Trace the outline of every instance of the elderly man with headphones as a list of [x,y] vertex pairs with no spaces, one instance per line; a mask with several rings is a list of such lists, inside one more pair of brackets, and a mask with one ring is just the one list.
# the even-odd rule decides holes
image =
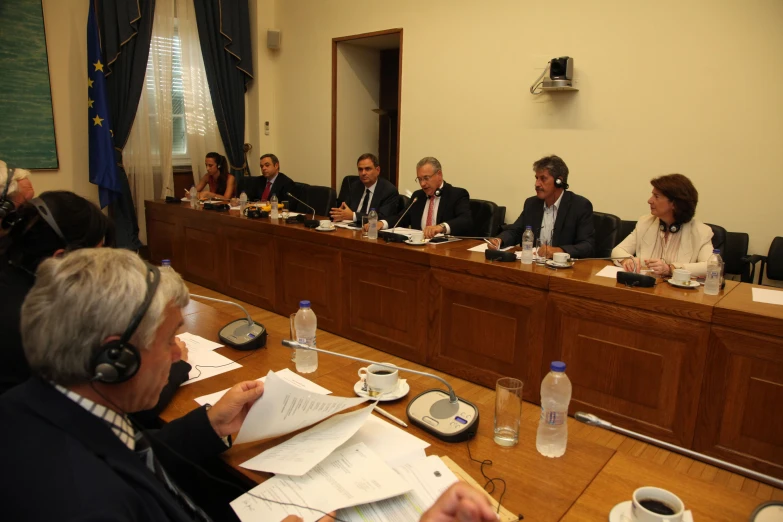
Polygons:
[[522,213],[515,223],[497,237],[490,240],[490,247],[495,249],[505,246],[518,245],[527,226],[531,226],[535,238],[546,240],[545,256],[551,258],[554,253],[565,252],[572,258],[586,258],[594,256],[595,242],[592,204],[588,199],[567,190],[569,170],[564,161],[555,154],[540,159],[533,164],[536,196],[530,197],[525,201]]

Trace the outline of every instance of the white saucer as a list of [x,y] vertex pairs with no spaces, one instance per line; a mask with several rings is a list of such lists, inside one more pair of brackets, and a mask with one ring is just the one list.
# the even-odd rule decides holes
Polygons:
[[425,240],[419,243],[413,242],[409,239],[403,242],[405,243],[414,246],[422,246],[427,244],[427,241]]
[[609,514],[609,522],[632,522],[631,511],[632,501],[628,500],[615,505],[612,509]]
[[400,379],[396,390],[384,394],[379,397],[371,397],[368,392],[363,390],[364,384],[364,379],[360,379],[354,386],[354,392],[359,396],[366,397],[383,402],[396,400],[401,398],[408,394],[410,390],[410,387],[405,379]]
[[323,228],[320,226],[316,227],[315,230],[319,231],[328,232],[332,232],[336,230],[336,228],[335,227],[329,228]]
[[552,260],[547,260],[545,263],[546,266],[554,268],[571,268],[573,267],[573,263],[558,263]]
[[681,288],[697,288],[702,285],[698,281],[690,280],[686,283],[684,282],[676,281],[673,279],[668,279],[667,282],[673,286]]

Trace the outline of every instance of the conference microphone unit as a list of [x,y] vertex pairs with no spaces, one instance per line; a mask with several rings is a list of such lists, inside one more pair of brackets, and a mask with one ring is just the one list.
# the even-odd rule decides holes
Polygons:
[[616,432],[687,456],[701,461],[745,476],[771,485],[777,488],[783,488],[783,480],[778,478],[763,474],[759,472],[688,449],[635,432],[616,426],[609,422],[600,418],[596,415],[583,412],[576,412],[574,418],[578,421],[589,425]]
[[[311,210],[312,210],[313,214],[313,218],[310,220],[304,219],[302,220],[296,219],[297,222],[302,222],[306,228],[316,228],[320,225],[320,221],[315,219],[316,212],[314,208],[295,196],[289,192],[287,192],[287,195]],[[294,217],[298,218],[299,216]]]
[[403,218],[418,199],[418,196],[412,199],[403,213],[397,221],[392,228],[387,231],[379,231],[378,234],[379,238],[383,238],[387,243],[392,242],[398,242],[396,243],[404,242],[410,239],[407,235],[394,233],[394,231]]
[[221,303],[232,305],[241,309],[245,313],[246,318],[238,319],[231,322],[220,329],[219,334],[220,341],[229,346],[238,350],[245,351],[253,350],[265,346],[267,338],[267,332],[263,324],[255,322],[245,308],[235,302],[203,296],[190,293],[190,297]]
[[424,391],[412,399],[408,405],[406,413],[411,423],[441,440],[448,442],[460,442],[473,438],[477,431],[479,420],[479,411],[477,407],[464,399],[458,398],[453,389],[445,379],[433,374],[404,368],[386,363],[382,363],[313,347],[290,340],[282,340],[282,344],[288,348],[309,350],[354,360],[359,362],[373,364],[393,370],[417,374],[435,379],[444,384],[448,390],[434,389]]
[[574,259],[573,261],[600,260],[618,260],[631,259],[634,264],[634,271],[632,272],[621,271],[617,273],[616,278],[617,282],[630,287],[649,288],[654,287],[656,283],[656,278],[652,276],[636,273],[636,261],[633,256],[617,256],[615,257],[589,258]]
[[518,260],[515,253],[507,251],[486,249],[484,253],[485,253],[485,259],[491,261],[510,262],[514,262]]

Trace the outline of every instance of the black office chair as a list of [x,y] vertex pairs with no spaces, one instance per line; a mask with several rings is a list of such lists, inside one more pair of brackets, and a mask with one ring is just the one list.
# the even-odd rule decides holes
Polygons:
[[621,240],[617,240],[622,221],[618,216],[610,214],[593,211],[593,220],[595,232],[595,257],[610,257],[612,250]]
[[726,236],[727,234],[726,229],[720,226],[707,223],[705,224],[713,230],[712,244],[714,249],[719,249],[721,252],[722,257],[723,255],[725,246]]
[[400,216],[401,214],[410,203],[410,199],[407,195],[401,194],[399,195],[398,212]]
[[266,178],[262,176],[244,176],[236,178],[237,182],[236,197],[239,197],[243,191],[246,193],[249,201],[259,200],[262,194],[266,182]]
[[[311,210],[294,199],[290,198],[287,196],[279,197],[279,201],[289,201],[289,209],[292,211],[307,214],[313,213]],[[294,196],[303,201],[308,202],[308,194],[310,186],[309,184],[298,182],[294,182],[295,188],[293,194]]]
[[307,189],[307,197],[303,199],[312,207],[315,209],[317,215],[324,216],[329,216],[330,209],[334,207],[337,197],[335,190],[330,187],[322,186],[309,186]]
[[725,274],[738,275],[741,282],[752,282],[750,274],[750,264],[747,260],[743,261],[747,254],[749,242],[749,234],[740,232],[727,232],[726,237],[721,255],[725,264]]
[[498,206],[493,202],[485,200],[474,199],[469,200],[472,219],[474,227],[474,233],[479,236],[493,237],[500,225],[496,222],[498,214],[497,210]]
[[629,235],[634,231],[637,221],[621,220],[614,246],[616,246],[621,242]]
[[492,236],[497,236],[501,231],[504,224],[505,224],[506,208],[505,206],[497,206],[495,210],[494,225],[494,229],[492,232]]
[[749,263],[750,267],[750,283],[755,276],[756,265],[759,261],[761,262],[759,271],[758,284],[763,284],[763,277],[772,280],[783,280],[783,237],[778,236],[773,239],[768,252],[767,256],[757,255],[746,256],[743,260]]
[[343,178],[338,195],[341,201],[344,201],[349,193],[349,187],[352,182],[359,179],[359,175],[348,175]]

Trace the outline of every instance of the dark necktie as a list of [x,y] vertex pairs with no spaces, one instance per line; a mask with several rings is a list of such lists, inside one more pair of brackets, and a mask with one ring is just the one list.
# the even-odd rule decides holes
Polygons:
[[365,189],[364,199],[364,203],[363,208],[360,213],[367,214],[368,215],[371,196],[369,189]]
[[211,522],[210,517],[189,498],[184,492],[180,490],[168,476],[165,470],[156,457],[147,439],[140,431],[135,434],[135,452],[137,455],[147,467],[176,499],[185,512],[187,513],[195,520],[203,522]]
[[429,206],[427,214],[427,217],[425,225],[426,227],[433,226],[433,216],[435,197],[434,195],[429,197]]
[[261,198],[262,201],[268,201],[271,190],[272,183],[268,180],[267,183],[262,195]]

